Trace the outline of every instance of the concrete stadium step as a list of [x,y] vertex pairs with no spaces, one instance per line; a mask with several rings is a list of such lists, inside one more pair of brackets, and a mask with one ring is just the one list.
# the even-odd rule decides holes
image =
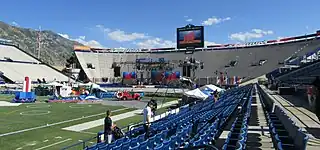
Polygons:
[[264,111],[261,102],[260,96],[258,95],[258,91],[255,85],[255,90],[257,94],[253,97],[253,102],[251,106],[251,114],[248,127],[248,137],[246,147],[247,145],[246,149],[250,150],[257,149],[264,149],[262,150],[269,149],[274,149],[273,143],[269,132],[269,127],[268,127]]
[[[298,127],[302,128],[302,131],[308,135],[309,139],[307,145],[307,149],[315,149],[315,148],[319,149],[320,145],[320,123],[317,119],[317,117],[314,113],[307,109],[303,107],[306,104],[295,105],[294,99],[290,101],[270,90],[265,87],[265,86],[261,85],[261,87],[267,94],[270,98],[274,100],[275,104],[282,108],[289,117],[295,122]],[[301,99],[299,103],[304,103]]]

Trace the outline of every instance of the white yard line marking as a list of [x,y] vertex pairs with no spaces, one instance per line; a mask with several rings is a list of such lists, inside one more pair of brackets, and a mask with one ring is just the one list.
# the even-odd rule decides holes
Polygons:
[[36,150],[46,149],[46,148],[54,146],[68,141],[73,140],[70,138],[59,142],[54,143],[46,146],[35,149]]
[[[0,137],[2,137],[6,136],[20,133],[34,130],[39,129],[40,129],[52,126],[59,125],[65,123],[76,121],[87,118],[89,118],[102,115],[106,114],[104,113],[100,113],[98,114],[92,115],[84,117],[82,117],[74,119],[63,121],[51,124],[48,124],[41,126],[25,129],[12,132],[1,134],[0,133]],[[128,109],[130,108],[121,108],[123,109],[118,109],[111,112],[116,112]]]
[[31,141],[33,142],[27,144],[27,146],[33,146],[37,144],[39,142],[35,141]]

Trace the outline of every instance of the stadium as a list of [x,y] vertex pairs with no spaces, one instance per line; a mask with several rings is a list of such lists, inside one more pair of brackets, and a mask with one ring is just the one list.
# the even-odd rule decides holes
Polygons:
[[[111,150],[122,149],[142,150],[149,149],[161,150],[176,149],[235,149],[239,150],[248,149],[320,149],[320,122],[314,109],[308,105],[307,90],[320,73],[319,59],[320,51],[320,32],[275,40],[271,40],[239,44],[225,44],[208,46],[204,47],[203,26],[188,25],[177,29],[177,48],[137,49],[103,49],[77,45],[73,46],[76,62],[68,67],[69,74],[56,69],[37,58],[29,54],[12,41],[8,40],[1,40],[0,47],[0,83],[1,88],[0,103],[0,149],[13,149],[17,150],[28,149],[62,149]],[[110,110],[112,114],[112,119],[121,130],[122,135],[118,138],[107,144],[104,138],[104,119],[106,110]],[[142,113],[147,104],[152,100],[156,101],[156,107],[152,116],[147,138],[145,132]]]

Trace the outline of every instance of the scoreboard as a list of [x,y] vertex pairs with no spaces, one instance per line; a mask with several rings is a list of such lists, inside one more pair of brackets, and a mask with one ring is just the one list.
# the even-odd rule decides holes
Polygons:
[[178,28],[177,29],[177,47],[178,49],[191,48],[203,48],[204,46],[204,27],[202,26],[187,25],[186,27]]

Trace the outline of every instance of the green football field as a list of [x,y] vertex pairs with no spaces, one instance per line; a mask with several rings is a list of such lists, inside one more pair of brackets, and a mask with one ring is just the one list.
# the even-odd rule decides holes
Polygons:
[[[100,119],[105,116],[105,111],[109,109],[113,111],[113,115],[119,114],[135,110],[136,109],[117,106],[109,106],[98,104],[80,104],[58,103],[46,103],[40,102],[47,99],[47,97],[37,97],[39,103],[29,104],[23,104],[19,106],[0,107],[0,149],[9,150],[29,150],[33,149],[37,150],[48,149],[59,149],[96,136],[97,132],[103,130],[103,125],[80,132],[67,131],[62,129],[63,128],[83,123]],[[121,128],[125,128],[130,124],[138,123],[142,121],[142,116],[137,115],[114,122]],[[11,95],[0,95],[0,101],[11,101],[12,97]],[[168,102],[168,101],[177,100],[177,98],[167,98],[164,100],[162,96],[161,98],[154,98],[159,101],[163,101]],[[167,108],[162,108],[157,111],[159,114],[165,112]],[[93,139],[85,143],[88,144],[94,144],[97,139]],[[78,146],[71,149],[81,149],[82,145]]]

